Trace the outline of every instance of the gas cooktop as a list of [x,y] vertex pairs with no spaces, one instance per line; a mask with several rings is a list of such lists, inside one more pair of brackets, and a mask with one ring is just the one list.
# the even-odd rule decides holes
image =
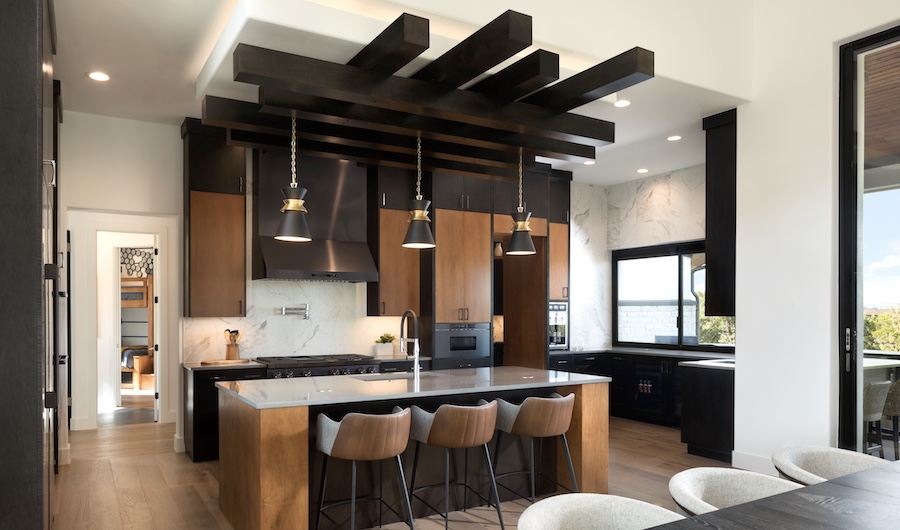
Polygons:
[[373,373],[378,372],[379,364],[375,357],[355,354],[334,354],[330,355],[257,357],[256,361],[267,365],[267,378],[284,378],[310,376],[349,374],[352,373]]

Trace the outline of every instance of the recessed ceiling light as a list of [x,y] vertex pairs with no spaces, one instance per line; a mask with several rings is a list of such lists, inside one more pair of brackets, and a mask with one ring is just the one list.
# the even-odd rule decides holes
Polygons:
[[614,104],[615,107],[617,107],[621,108],[629,106],[631,103],[631,101],[626,99],[617,99],[615,103]]
[[110,79],[109,75],[99,71],[86,72],[86,76],[93,80],[98,81],[107,81]]
[[584,162],[584,165],[594,165],[595,163],[595,161],[593,160],[588,160]]
[[641,168],[637,170],[637,173],[644,174],[649,172],[649,170],[645,168]]
[[683,138],[679,135],[674,135],[667,137],[667,140],[670,141],[677,141],[682,139]]

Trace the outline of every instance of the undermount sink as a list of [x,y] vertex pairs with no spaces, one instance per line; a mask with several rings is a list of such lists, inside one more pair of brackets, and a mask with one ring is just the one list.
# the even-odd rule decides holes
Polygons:
[[201,366],[210,366],[233,365],[246,364],[251,361],[248,359],[216,359],[214,360],[205,360],[200,362]]
[[[402,373],[385,373],[373,374],[354,376],[355,379],[368,382],[375,381],[410,379],[414,379],[414,374],[410,372],[404,372]],[[427,372],[420,372],[419,379],[446,377],[453,377],[452,375]]]

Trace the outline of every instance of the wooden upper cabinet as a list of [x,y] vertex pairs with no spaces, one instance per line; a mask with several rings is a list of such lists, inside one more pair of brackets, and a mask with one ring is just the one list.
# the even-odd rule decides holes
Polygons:
[[245,204],[243,195],[190,191],[189,253],[188,257],[185,316],[207,317],[244,316],[246,312],[245,269]]
[[[408,308],[420,315],[419,279],[420,275],[420,250],[404,248],[402,244],[408,228],[409,211],[383,208],[378,211],[379,219],[378,256],[379,282],[369,282],[369,316],[401,316]],[[377,301],[373,308],[372,299]]]
[[549,300],[567,300],[569,295],[569,224],[550,222],[549,227],[549,287],[548,296]]
[[[548,218],[551,223],[570,223],[570,199],[571,173],[568,178],[549,178],[549,199]],[[562,174],[568,172],[558,172]]]
[[492,290],[491,285],[492,258],[491,241],[491,214],[472,212],[464,212],[446,209],[437,209],[435,215],[435,300],[435,321],[441,323],[466,322],[490,322],[492,314],[491,301]]
[[492,195],[491,190],[492,184],[491,180],[444,173],[436,173],[432,174],[433,203],[435,208],[463,211],[471,211],[488,213],[492,211]]
[[202,125],[198,119],[186,118],[182,125],[182,134],[184,149],[184,172],[187,189],[191,190],[221,193],[245,194],[245,148],[237,146],[229,146],[226,141],[225,129]]

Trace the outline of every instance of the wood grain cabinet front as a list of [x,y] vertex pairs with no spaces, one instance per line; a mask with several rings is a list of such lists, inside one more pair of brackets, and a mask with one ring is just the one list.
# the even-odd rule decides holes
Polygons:
[[185,295],[185,316],[203,317],[246,316],[245,257],[245,201],[243,195],[190,191],[190,215],[188,233],[188,246]]
[[550,300],[567,300],[569,296],[569,224],[551,223],[549,225],[549,290],[548,294]]
[[420,287],[419,283],[420,273],[420,250],[401,247],[408,228],[409,211],[380,208],[378,212],[378,257],[379,281],[367,283],[367,316],[401,316],[408,308],[420,315]]
[[491,296],[492,252],[491,215],[486,213],[466,212],[443,209],[435,209],[435,239],[437,245],[435,249],[435,322],[447,323],[460,322],[491,322],[492,316]]

